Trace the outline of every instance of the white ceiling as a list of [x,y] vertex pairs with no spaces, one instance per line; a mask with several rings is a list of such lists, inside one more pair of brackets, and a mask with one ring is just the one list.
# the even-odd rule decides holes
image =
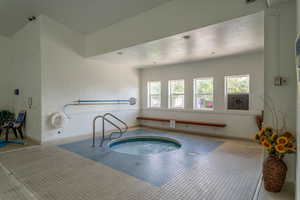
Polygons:
[[[248,52],[263,50],[264,46],[264,14],[263,12],[231,20],[223,23],[212,25],[188,32],[179,34],[158,40],[142,44],[117,51],[105,54],[95,57],[95,59],[114,65],[120,65],[140,68],[157,66],[189,62],[193,62],[207,59],[220,57],[238,54],[242,54]],[[190,39],[184,39],[183,36],[190,36]]]
[[42,14],[46,15],[76,31],[83,33],[90,33],[102,28],[106,27],[119,21],[136,15],[171,0],[0,0],[0,35],[8,36],[14,33],[21,28],[27,23],[27,18],[32,15],[38,16]]

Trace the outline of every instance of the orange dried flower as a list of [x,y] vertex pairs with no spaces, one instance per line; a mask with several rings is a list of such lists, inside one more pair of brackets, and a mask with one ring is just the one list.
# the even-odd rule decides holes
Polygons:
[[277,133],[273,133],[271,137],[271,138],[272,141],[276,141],[277,137],[278,139],[278,134]]
[[280,136],[282,137],[277,138],[277,143],[282,145],[286,145],[288,143],[288,139],[284,136]]
[[263,136],[260,137],[260,142],[261,144],[268,139],[267,138],[267,137],[263,135]]
[[268,141],[264,140],[262,143],[263,146],[267,149],[271,149],[272,147],[272,146]]
[[287,149],[290,150],[295,150],[296,148],[296,147],[293,142],[289,142],[286,146]]
[[288,131],[286,131],[285,133],[284,131],[284,136],[288,139],[294,138],[294,134]]
[[285,153],[286,151],[286,149],[284,145],[280,144],[279,144],[275,146],[276,151],[280,153]]

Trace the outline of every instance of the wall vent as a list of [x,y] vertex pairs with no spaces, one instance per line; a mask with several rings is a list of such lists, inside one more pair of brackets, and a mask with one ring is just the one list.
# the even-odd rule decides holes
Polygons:
[[227,109],[230,110],[249,110],[249,94],[228,94],[227,105]]

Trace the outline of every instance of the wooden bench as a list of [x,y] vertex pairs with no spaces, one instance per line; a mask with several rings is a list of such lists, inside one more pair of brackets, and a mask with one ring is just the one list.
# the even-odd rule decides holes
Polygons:
[[[219,123],[203,122],[190,121],[180,120],[175,120],[175,122],[179,124],[196,125],[202,126],[217,127],[226,127],[226,124]],[[139,120],[154,121],[162,122],[166,122],[169,123],[172,119],[155,118],[147,117],[138,117],[135,119]]]

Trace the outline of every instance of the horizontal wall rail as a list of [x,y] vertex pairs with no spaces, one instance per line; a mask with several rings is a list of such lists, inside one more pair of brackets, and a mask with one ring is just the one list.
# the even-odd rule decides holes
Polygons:
[[66,112],[67,107],[74,106],[80,106],[103,105],[109,105],[120,104],[135,105],[137,100],[133,97],[129,98],[131,99],[123,99],[101,100],[76,100],[72,102],[74,103],[66,104],[64,105],[63,110],[64,114],[70,119],[70,117]]
[[172,120],[176,121],[174,122],[180,124],[195,125],[201,126],[218,127],[226,127],[226,124],[222,123],[203,122],[191,121],[179,120],[169,119],[159,118],[143,117],[137,117],[137,120],[155,121],[162,122],[167,122],[167,123],[172,121]]

